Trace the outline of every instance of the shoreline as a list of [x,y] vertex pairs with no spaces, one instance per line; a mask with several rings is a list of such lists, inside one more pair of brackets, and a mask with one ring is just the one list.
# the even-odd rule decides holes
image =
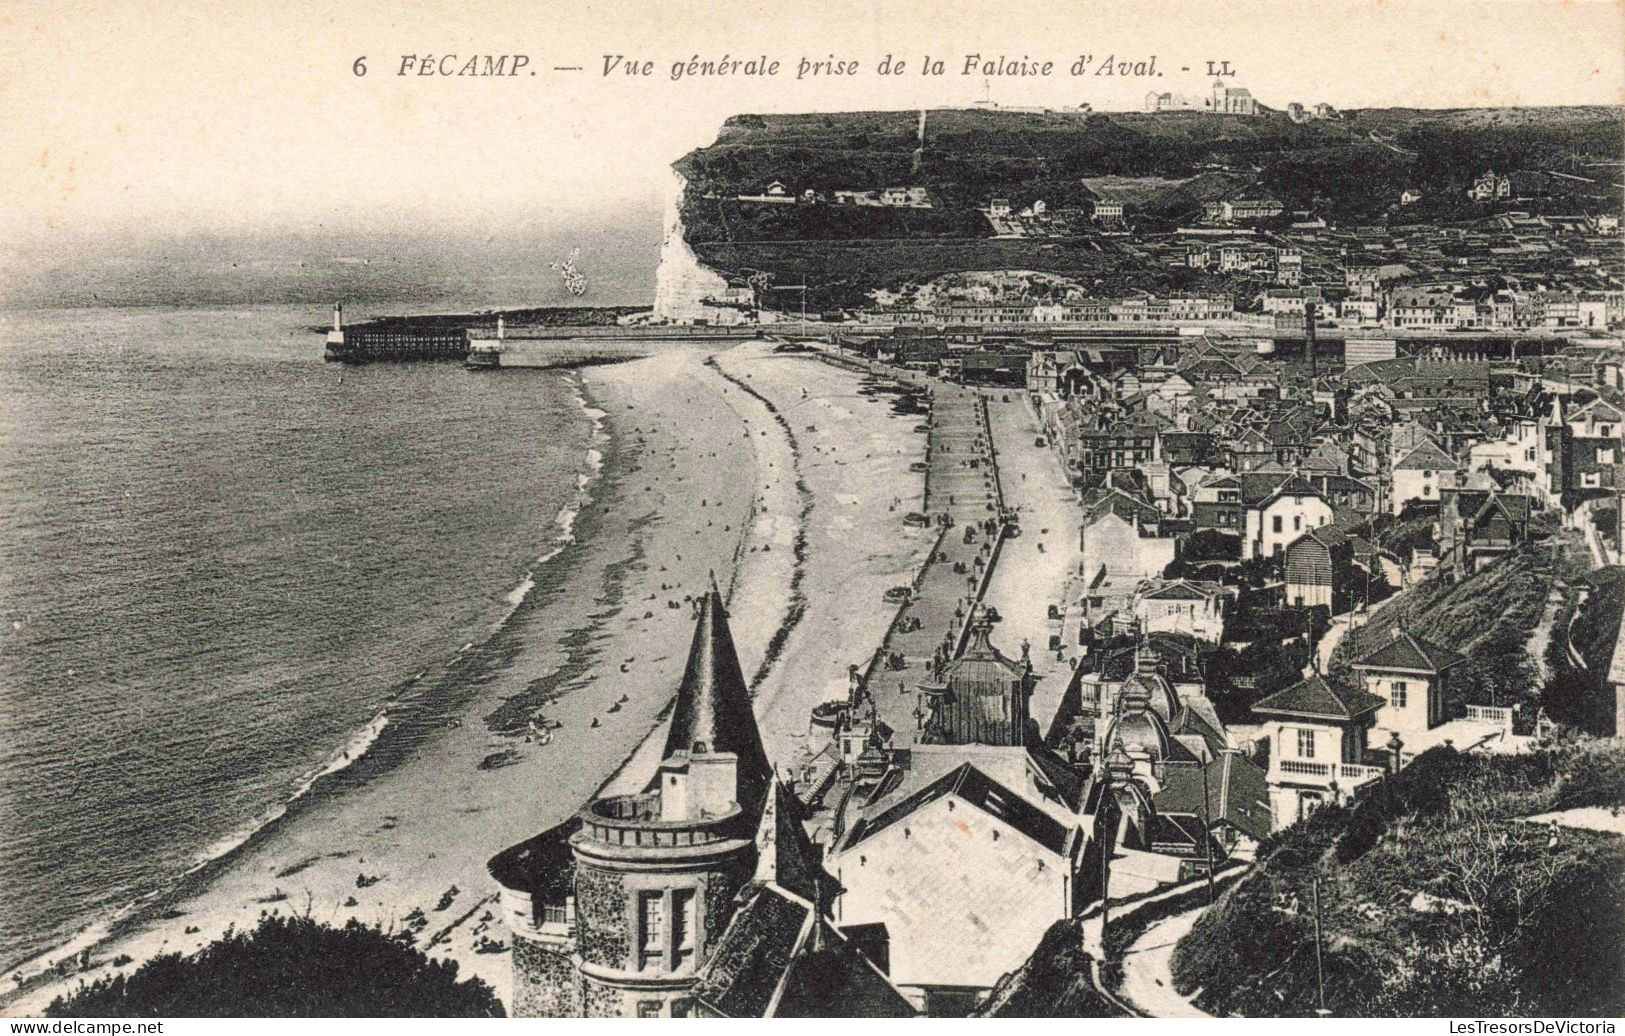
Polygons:
[[545,567],[579,543],[575,528],[583,510],[589,508],[615,443],[604,427],[605,413],[593,406],[578,371],[563,372],[588,424],[588,445],[576,473],[575,500],[563,506],[553,519],[555,535],[545,550],[529,563],[519,585],[502,597],[510,606],[488,629],[484,640],[465,642],[457,651],[396,682],[388,699],[344,743],[294,782],[289,793],[194,855],[194,863],[158,887],[114,909],[110,918],[83,926],[53,946],[0,966],[0,1009],[40,985],[82,976],[82,970],[54,979],[51,973],[64,963],[105,949],[141,926],[161,922],[177,903],[201,892],[212,875],[275,834],[276,828],[296,821],[303,812],[327,798],[343,794],[347,770],[369,764],[390,770],[409,763],[414,751],[411,742],[398,747],[398,756],[384,763],[370,757],[393,725],[399,735],[409,737],[414,723],[433,722],[427,717],[392,717],[392,710],[414,708],[409,696],[425,677],[439,669],[444,682],[469,652],[489,648],[546,579]]
[[[2,994],[0,1013],[36,1012],[76,984],[128,969],[161,952],[189,953],[230,927],[252,926],[262,911],[300,909],[329,924],[353,918],[400,931],[415,910],[427,918],[417,945],[459,964],[461,976],[481,976],[508,1000],[508,955],[474,952],[475,939],[491,929],[485,860],[505,846],[561,820],[636,760],[638,745],[657,742],[692,631],[681,598],[696,593],[710,571],[733,587],[740,654],[760,680],[760,708],[784,714],[779,691],[806,667],[806,638],[813,637],[820,672],[845,672],[829,660],[826,629],[848,608],[821,583],[844,573],[822,564],[817,540],[808,548],[808,520],[825,506],[798,468],[817,449],[792,446],[789,417],[775,413],[804,373],[832,368],[801,360],[770,387],[743,363],[779,362],[758,345],[727,351],[717,369],[702,366],[708,351],[679,347],[652,359],[579,371],[585,396],[609,436],[592,498],[575,515],[574,542],[531,567],[533,585],[487,642],[463,649],[442,674],[419,674],[414,689],[458,699],[431,703],[426,716],[457,715],[434,735],[403,744],[387,768],[358,757],[342,778],[257,835],[95,939],[91,968],[42,977]],[[482,720],[530,690],[550,693],[549,715],[565,723],[549,747],[526,745],[518,736],[493,732]],[[789,624],[793,585],[808,587],[801,616]],[[510,748],[517,756],[483,771],[477,763]],[[843,371],[840,392],[850,392],[858,378]],[[121,953],[134,959],[119,970],[109,962]],[[695,416],[729,412],[735,421]],[[434,908],[455,887],[447,910]],[[773,643],[781,654],[765,665]],[[865,426],[841,435],[869,435]]]
[[[509,954],[478,952],[481,936],[498,937],[484,862],[502,848],[564,819],[604,787],[639,780],[660,740],[692,631],[683,597],[697,593],[712,571],[729,588],[736,638],[774,764],[788,770],[805,752],[810,706],[845,688],[845,660],[831,657],[831,644],[878,645],[894,615],[881,592],[928,557],[930,544],[901,521],[924,488],[909,467],[924,452],[912,418],[889,412],[887,395],[859,392],[868,376],[812,358],[776,354],[767,342],[720,351],[677,347],[657,357],[575,372],[601,461],[567,530],[573,541],[540,552],[525,581],[533,584],[485,641],[463,649],[438,672],[420,673],[407,684],[435,700],[422,710],[433,736],[405,740],[383,765],[363,755],[296,809],[95,940],[91,968],[42,977],[0,995],[0,1014],[37,1013],[55,996],[167,952],[191,953],[230,927],[252,927],[261,913],[297,909],[332,925],[351,919],[416,933],[416,945],[509,996]],[[540,707],[563,723],[548,746],[530,744],[508,724]],[[893,484],[911,501],[900,508],[854,488],[850,465],[865,468],[858,484]],[[801,432],[805,406],[820,410]],[[122,953],[133,960],[119,969],[110,964]]]

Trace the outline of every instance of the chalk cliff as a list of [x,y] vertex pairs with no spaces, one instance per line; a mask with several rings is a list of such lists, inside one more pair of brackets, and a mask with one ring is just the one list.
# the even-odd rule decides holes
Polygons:
[[[673,170],[673,189],[668,197],[664,216],[665,230],[657,272],[653,316],[656,321],[687,323],[702,321],[713,324],[735,324],[745,322],[747,315],[741,303],[749,304],[750,290],[731,288],[723,277],[702,265],[684,238],[685,229],[681,215],[683,196],[687,183],[682,175]],[[734,302],[733,306],[715,304],[723,301]]]

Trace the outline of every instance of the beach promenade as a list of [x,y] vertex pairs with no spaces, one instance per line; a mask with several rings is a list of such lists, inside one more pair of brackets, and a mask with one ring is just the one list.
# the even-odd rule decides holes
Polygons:
[[[1072,665],[1077,653],[1077,620],[1049,619],[1051,605],[1062,617],[1078,586],[1082,511],[1056,452],[1035,443],[1043,431],[1020,390],[986,393],[995,456],[1007,506],[1012,510],[1021,532],[1004,543],[984,598],[1003,618],[994,633],[995,646],[1015,658],[1023,641],[1030,643],[1033,668],[1038,679],[1030,702],[1031,714],[1042,730],[1047,730],[1072,675]],[[1054,637],[1060,649],[1050,647]]]
[[[679,346],[652,358],[581,371],[587,395],[606,417],[605,460],[578,523],[584,541],[540,568],[534,594],[501,631],[503,664],[485,675],[462,719],[405,761],[305,807],[91,948],[84,967],[79,956],[38,960],[0,1005],[5,1014],[36,1014],[58,993],[142,961],[162,952],[195,950],[231,928],[251,928],[263,912],[299,912],[338,926],[351,918],[411,936],[416,945],[487,981],[507,999],[509,953],[480,951],[482,938],[501,940],[485,861],[496,851],[558,823],[581,807],[659,727],[678,682],[693,625],[683,598],[700,593],[712,574],[729,593],[733,630],[746,674],[754,677],[770,751],[792,753],[804,742],[808,710],[845,671],[832,645],[878,644],[894,612],[882,594],[922,563],[929,537],[903,524],[903,515],[919,506],[925,436],[913,431],[920,417],[895,413],[887,397],[862,394],[863,376],[803,357],[777,355],[767,342],[721,350]],[[485,717],[512,701],[545,701],[546,716],[562,724],[545,746],[486,728]],[[515,370],[496,377],[559,377]]]
[[[583,370],[583,388],[605,419],[604,470],[590,475],[581,525],[591,538],[543,568],[537,591],[498,636],[511,638],[502,667],[486,675],[464,718],[403,763],[302,810],[169,899],[49,978],[24,982],[3,1005],[8,1013],[38,1012],[57,992],[114,971],[113,960],[197,949],[231,927],[250,928],[262,913],[296,911],[336,925],[354,918],[401,934],[507,995],[510,969],[495,911],[485,861],[494,851],[562,821],[597,792],[639,789],[657,764],[661,729],[692,629],[686,605],[714,575],[728,599],[730,620],[770,756],[784,773],[826,747],[828,735],[808,722],[814,705],[845,697],[849,664],[864,670],[899,747],[918,737],[927,660],[959,650],[971,617],[986,604],[999,613],[994,643],[1013,659],[1029,641],[1039,681],[1033,714],[1044,723],[1066,682],[1067,663],[1049,649],[1048,603],[1060,601],[1076,562],[1077,533],[1063,476],[1050,451],[1033,448],[1034,422],[1017,392],[993,394],[888,369],[827,362],[763,341],[722,350],[683,346],[640,361]],[[486,727],[485,716],[533,702],[560,725],[546,745]],[[929,417],[910,399],[929,396]]]
[[[925,514],[937,547],[909,585],[910,595],[864,672],[882,720],[894,730],[893,743],[904,748],[919,738],[925,713],[919,685],[929,680],[927,665],[941,649],[956,655],[973,613],[997,615],[992,641],[1001,652],[1014,660],[1026,645],[1037,680],[1031,710],[1041,729],[1047,729],[1071,678],[1077,638],[1076,620],[1050,619],[1050,605],[1062,617],[1078,580],[1081,515],[1067,475],[1053,451],[1036,444],[1043,431],[1019,388],[982,390],[824,349],[826,360],[930,391],[932,404],[928,436]],[[826,695],[831,699],[845,696],[843,685]]]
[[906,748],[921,735],[924,714],[919,687],[930,680],[928,667],[937,657],[951,657],[958,652],[996,564],[1005,534],[1003,497],[993,462],[984,401],[973,390],[941,382],[933,386],[926,461],[924,510],[919,515],[934,545],[927,562],[910,582],[898,582],[898,593],[906,587],[909,597],[900,607],[878,652],[864,669],[881,718],[894,731],[893,745]]

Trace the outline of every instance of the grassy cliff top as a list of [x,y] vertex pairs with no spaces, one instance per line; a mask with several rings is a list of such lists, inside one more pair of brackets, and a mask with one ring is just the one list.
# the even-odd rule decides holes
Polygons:
[[1035,167],[1049,178],[1113,175],[1189,177],[1208,164],[1266,168],[1296,152],[1351,147],[1388,150],[1369,138],[1373,131],[1404,150],[1446,147],[1463,159],[1502,160],[1500,168],[1574,161],[1574,154],[1615,161],[1621,151],[1621,107],[1429,109],[1365,109],[1345,112],[1340,119],[1294,123],[1280,111],[1249,117],[1190,112],[1163,113],[939,109],[926,112],[926,154],[917,175],[912,173],[912,154],[918,143],[918,111],[883,111],[733,116],[724,123],[715,142],[680,159],[676,167],[703,192],[759,189],[775,179],[795,189],[868,188],[911,182],[950,190],[978,169],[989,179],[1007,167]]
[[[1551,203],[1564,212],[1616,211],[1620,204],[1618,156],[1625,150],[1620,108],[1353,111],[1338,119],[1295,122],[1279,111],[1243,117],[1194,112],[1146,113],[948,109],[927,111],[924,148],[919,147],[919,111],[734,116],[726,121],[713,144],[694,150],[674,164],[688,183],[681,206],[685,237],[703,263],[737,283],[764,271],[778,283],[809,284],[809,305],[858,305],[869,291],[923,282],[943,273],[983,269],[1034,269],[1079,274],[1105,294],[1121,288],[1124,277],[1155,291],[1168,274],[1092,226],[1093,202],[1104,197],[1121,202],[1136,234],[1157,234],[1201,218],[1205,201],[1270,195],[1291,211],[1312,211],[1337,224],[1377,223],[1398,209],[1402,192],[1419,189],[1426,200],[1408,215],[1445,221],[1483,216],[1466,191],[1483,171],[1542,170],[1565,175],[1542,178]],[[983,212],[996,197],[1018,211],[1043,201],[1048,230],[994,241],[995,229]],[[842,205],[833,192],[925,187],[930,206]],[[776,182],[797,199],[812,191],[812,203],[772,204],[752,200]]]

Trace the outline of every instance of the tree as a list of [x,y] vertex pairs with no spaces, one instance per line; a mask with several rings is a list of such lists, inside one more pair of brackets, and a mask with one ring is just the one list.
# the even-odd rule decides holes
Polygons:
[[317,923],[308,917],[265,916],[251,933],[228,931],[224,937],[189,956],[173,953],[152,958],[130,974],[108,977],[52,1001],[44,1013],[51,1017],[500,1017],[505,1013],[493,990],[478,978],[458,982],[456,962],[433,960],[410,945],[352,919],[341,930]]
[[1181,560],[1193,563],[1216,560],[1239,560],[1241,552],[1241,537],[1214,529],[1202,529],[1192,533],[1178,543],[1178,555]]

